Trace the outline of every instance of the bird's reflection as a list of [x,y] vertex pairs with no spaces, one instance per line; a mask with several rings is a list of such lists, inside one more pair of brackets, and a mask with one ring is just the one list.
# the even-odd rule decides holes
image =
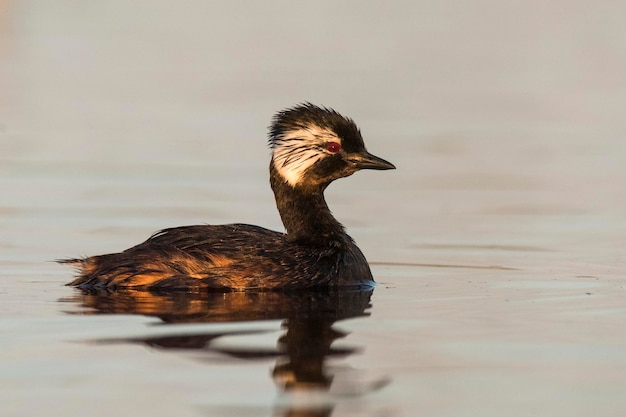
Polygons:
[[[336,348],[332,346],[334,341],[348,335],[332,327],[336,321],[356,317],[367,316],[373,289],[366,290],[289,293],[262,292],[256,293],[235,292],[227,293],[177,293],[161,294],[143,291],[94,291],[76,290],[77,294],[61,301],[77,303],[83,308],[78,314],[137,314],[158,317],[164,323],[195,323],[240,322],[262,320],[282,319],[285,332],[279,338],[275,349],[230,348],[212,344],[220,337],[255,333],[248,331],[207,331],[200,333],[153,337],[131,338],[116,341],[144,344],[154,348],[195,350],[226,355],[232,358],[257,359],[276,357],[276,363],[272,372],[272,378],[286,396],[295,392],[323,393],[329,391],[333,381],[333,372],[326,364],[327,359],[334,356],[346,356],[356,352],[356,348]],[[332,402],[325,401],[319,404],[301,407],[288,403],[277,410],[279,416],[330,416],[333,408]],[[357,395],[380,387],[384,382],[379,381],[351,391],[350,395]]]

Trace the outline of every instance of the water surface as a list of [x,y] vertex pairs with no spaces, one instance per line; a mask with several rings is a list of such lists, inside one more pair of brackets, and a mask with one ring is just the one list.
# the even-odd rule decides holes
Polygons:
[[[626,255],[626,146],[623,138],[626,103],[623,6],[613,2],[552,2],[537,8],[525,2],[418,3],[414,2],[215,3],[211,2],[108,2],[96,3],[0,1],[0,412],[8,416],[60,415],[210,416],[309,415],[356,416],[623,415],[626,410]],[[160,228],[187,224],[244,222],[282,230],[267,179],[266,128],[274,111],[304,100],[331,106],[357,120],[370,152],[396,163],[397,171],[359,173],[330,186],[328,203],[370,260],[378,287],[366,293],[284,295],[232,294],[201,297],[142,293],[86,293],[64,286],[73,272],[51,260],[116,251],[136,244]]]

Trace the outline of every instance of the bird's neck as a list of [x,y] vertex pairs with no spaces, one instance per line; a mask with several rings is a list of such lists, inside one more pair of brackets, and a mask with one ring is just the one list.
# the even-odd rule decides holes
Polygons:
[[293,187],[278,173],[272,161],[270,165],[270,178],[271,186],[275,196],[276,204],[287,233],[287,237],[290,241],[321,246],[336,245],[344,245],[346,241],[350,239],[345,232],[343,227],[333,216],[326,203],[323,193],[327,185],[297,186]]

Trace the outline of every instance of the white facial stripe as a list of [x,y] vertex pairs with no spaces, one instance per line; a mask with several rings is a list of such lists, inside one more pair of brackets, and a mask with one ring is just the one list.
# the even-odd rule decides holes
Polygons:
[[331,141],[341,144],[340,138],[332,131],[315,126],[286,132],[275,141],[273,149],[273,162],[275,167],[279,173],[290,185],[295,186],[301,181],[306,170],[322,158],[329,154],[325,145]]

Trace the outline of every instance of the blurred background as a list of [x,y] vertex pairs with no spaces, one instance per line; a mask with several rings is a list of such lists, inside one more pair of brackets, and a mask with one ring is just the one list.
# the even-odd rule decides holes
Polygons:
[[[33,225],[31,216],[68,220],[64,232],[95,215],[99,226],[120,226],[119,215],[103,219],[101,211],[127,206],[130,227],[146,221],[146,230],[178,223],[183,212],[190,222],[247,221],[280,228],[266,180],[268,153],[264,136],[273,112],[304,100],[332,107],[358,121],[370,150],[394,162],[400,168],[394,173],[364,173],[334,185],[329,192],[332,208],[350,226],[384,223],[391,252],[381,253],[380,260],[395,258],[402,246],[424,240],[435,244],[441,234],[454,234],[459,227],[471,228],[472,216],[522,216],[533,225],[544,215],[578,215],[573,223],[609,232],[624,213],[626,173],[624,131],[626,48],[621,20],[625,7],[619,2],[402,2],[251,2],[161,1],[142,2],[6,1],[0,2],[0,150],[3,223],[26,222],[10,240],[16,241]],[[466,230],[453,240],[482,239],[486,230]],[[504,233],[513,245],[518,233]],[[72,234],[84,232],[83,223]]]
[[[512,327],[508,321],[496,326],[489,318],[529,319],[515,334],[533,347],[548,343],[552,357],[571,358],[559,371],[581,363],[580,382],[569,386],[571,373],[554,371],[541,380],[506,378],[493,409],[510,412],[520,390],[530,389],[529,401],[550,415],[596,413],[600,404],[626,404],[612,389],[623,381],[626,357],[612,349],[625,344],[615,330],[623,327],[626,230],[626,41],[626,3],[618,1],[340,1],[109,1],[101,2],[0,0],[0,313],[11,332],[24,327],[23,319],[56,317],[62,329],[68,323],[56,300],[67,295],[71,271],[47,261],[120,250],[140,242],[157,229],[185,224],[245,222],[282,230],[268,183],[266,129],[274,112],[304,101],[331,107],[357,121],[369,151],[396,164],[397,171],[360,173],[332,185],[326,194],[331,208],[371,261],[380,285],[374,296],[374,315],[397,327],[373,321],[366,362],[378,364],[386,374],[406,373],[384,401],[398,415],[413,415],[415,403],[404,408],[393,401],[411,398],[413,387],[419,387],[431,409],[445,414],[443,392],[453,392],[463,399],[456,411],[486,411],[472,398],[490,398],[490,384],[481,385],[485,396],[461,395],[464,383],[436,385],[417,379],[428,362],[413,373],[404,363],[391,366],[388,340],[403,332],[407,357],[417,357],[409,348],[416,339],[461,346],[455,338],[470,326],[455,319],[477,315],[475,324],[499,332]],[[546,310],[503,312],[480,297],[481,313],[465,290],[501,300],[542,298]],[[439,322],[424,339],[413,333],[417,315],[454,314],[443,336]],[[612,380],[597,380],[596,356],[580,353],[604,340]],[[19,354],[47,324],[38,321],[15,341],[13,362],[28,361]],[[494,346],[488,345],[468,361],[449,365],[479,372]],[[575,323],[581,309],[603,318],[588,333]],[[62,355],[68,335],[62,332],[38,343]],[[30,381],[17,369],[11,396],[27,393]],[[583,343],[580,350],[563,352],[552,338]],[[452,306],[437,304],[442,299],[467,301]],[[79,338],[82,324],[74,323],[72,337]],[[483,341],[485,328],[469,335]],[[551,322],[555,309],[566,317]],[[418,296],[428,312],[413,304]]]
[[[353,188],[360,191],[347,197],[350,205],[381,206],[404,224],[420,220],[411,215],[415,209],[428,216],[468,213],[486,209],[500,213],[624,213],[624,181],[624,129],[626,45],[620,18],[625,7],[619,2],[555,2],[545,3],[473,1],[469,2],[246,2],[120,2],[88,3],[69,1],[38,2],[6,1],[1,2],[0,94],[1,149],[4,208],[45,205],[72,210],[77,184],[91,175],[128,185],[133,196],[116,201],[152,210],[160,187],[133,183],[169,168],[175,170],[154,181],[175,181],[184,190],[191,182],[220,183],[230,192],[234,183],[256,184],[231,196],[240,202],[264,197],[263,207],[273,211],[264,176],[268,158],[265,142],[266,127],[274,111],[305,100],[332,107],[356,119],[371,151],[396,162],[400,171],[392,174],[368,173],[339,185],[346,195]],[[107,205],[113,190],[91,189],[94,194],[78,196],[79,204]],[[497,188],[511,193],[485,208],[476,191]],[[169,207],[188,209],[195,205],[188,194],[168,196]],[[385,193],[360,199],[370,181],[385,183]],[[445,195],[432,196],[433,189],[471,194],[463,205]],[[255,206],[238,204],[246,217],[258,221]],[[213,222],[209,212],[202,219]]]

